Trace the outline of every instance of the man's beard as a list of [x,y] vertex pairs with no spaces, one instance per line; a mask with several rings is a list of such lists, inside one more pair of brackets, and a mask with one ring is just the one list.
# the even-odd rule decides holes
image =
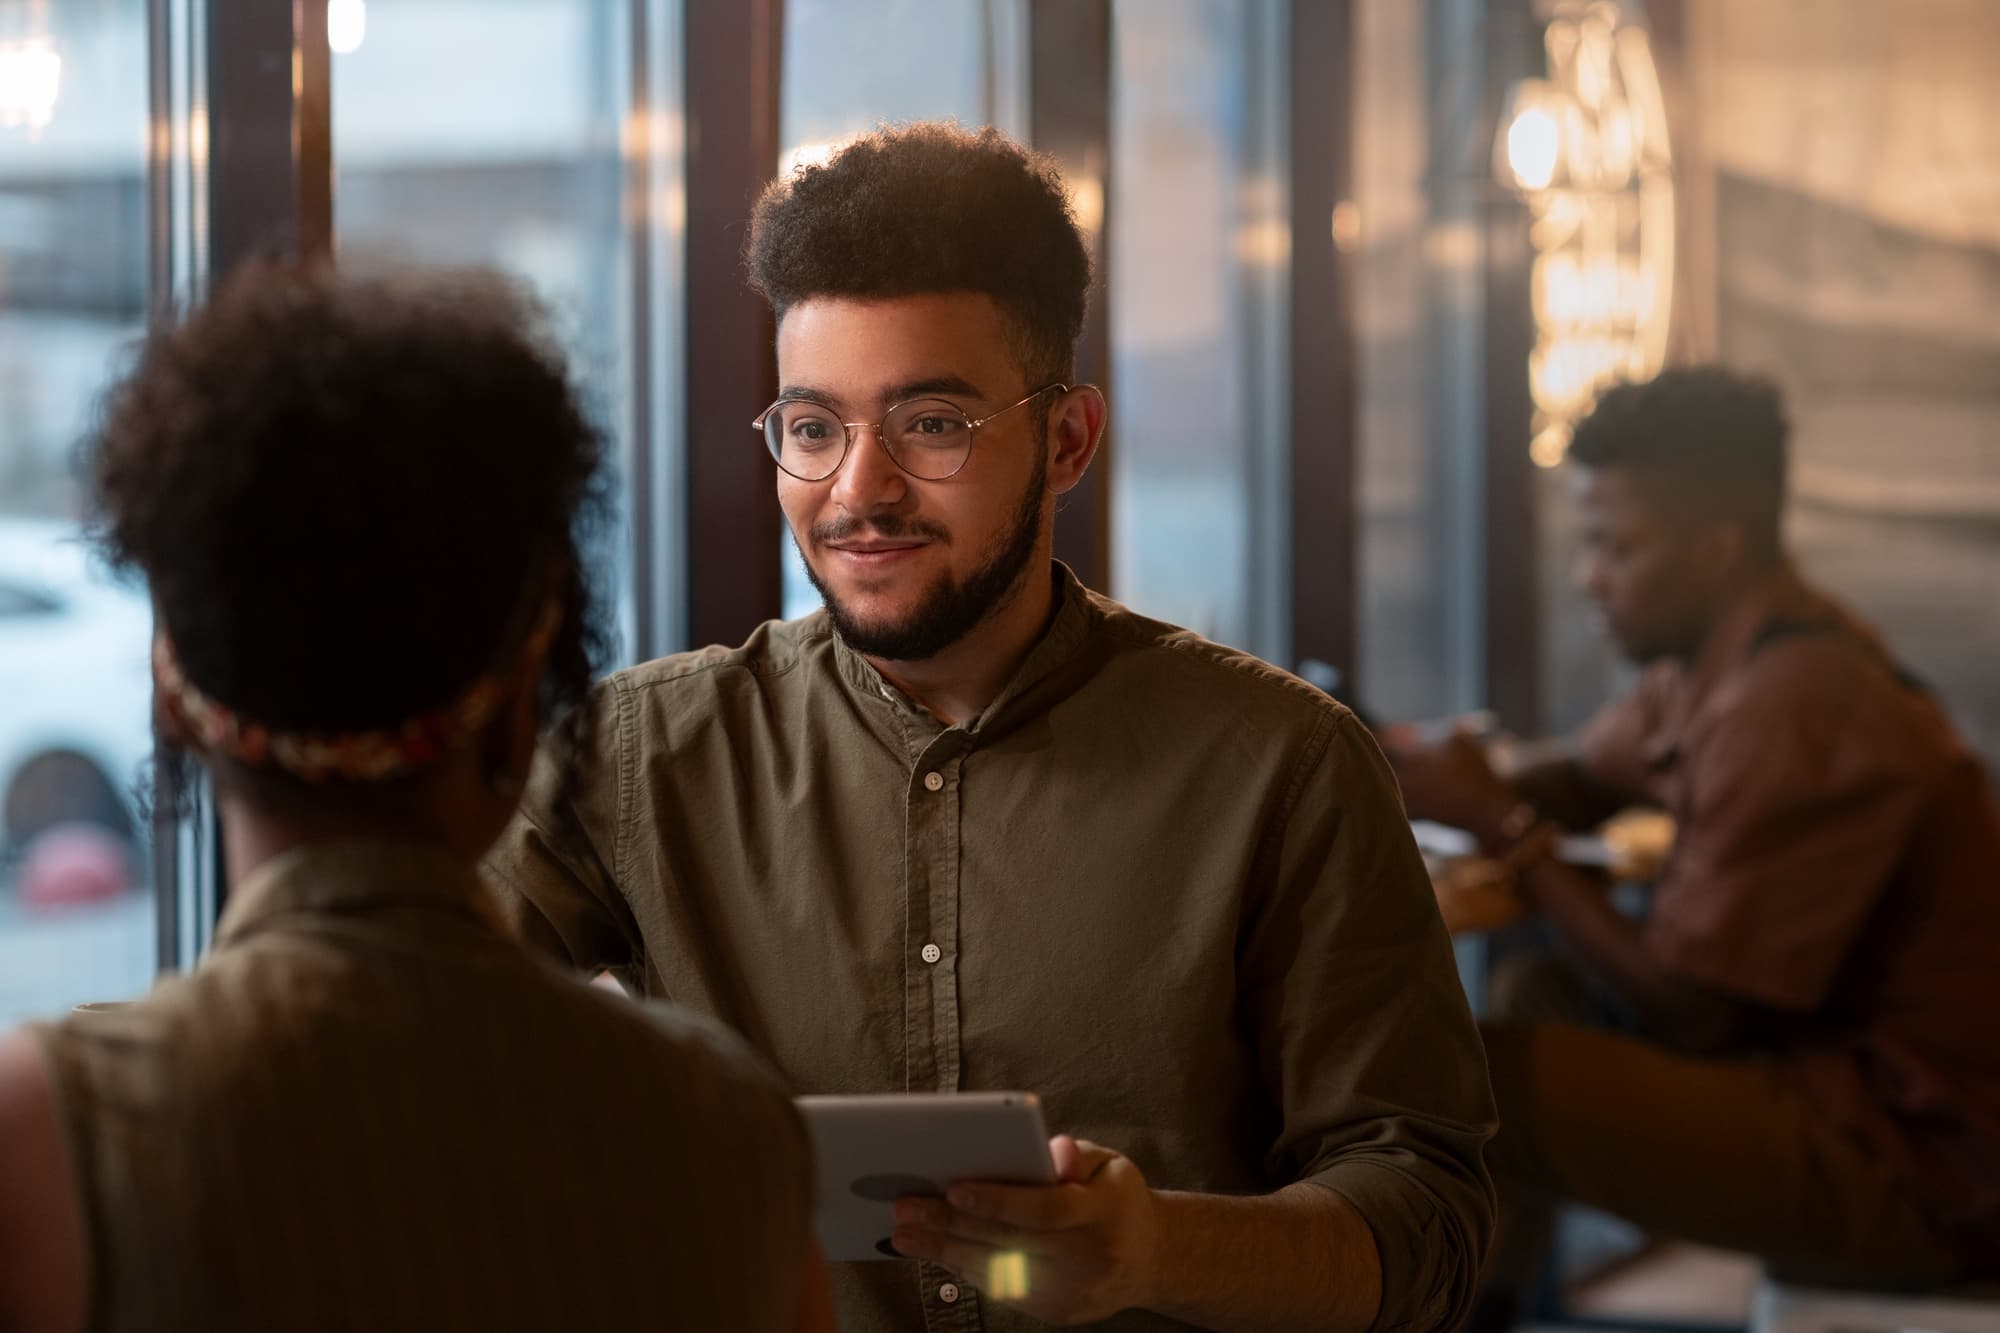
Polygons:
[[[803,559],[809,578],[824,600],[832,627],[849,647],[866,656],[893,661],[919,661],[932,658],[958,642],[1004,605],[1035,553],[1041,525],[1047,460],[1038,452],[1036,467],[1016,510],[1013,526],[992,545],[989,557],[962,582],[942,572],[907,616],[892,622],[861,622],[838,600],[808,558]],[[887,516],[869,521],[865,526],[886,539],[912,535],[944,536],[940,529]],[[865,525],[853,521],[813,530],[818,542],[840,541]]]

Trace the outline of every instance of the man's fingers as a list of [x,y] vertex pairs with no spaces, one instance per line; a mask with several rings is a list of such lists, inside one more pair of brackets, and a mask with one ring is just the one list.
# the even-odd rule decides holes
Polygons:
[[996,1250],[992,1246],[976,1241],[953,1237],[936,1231],[899,1225],[892,1234],[891,1243],[898,1252],[906,1257],[926,1260],[944,1265],[969,1281],[975,1281],[985,1273]]
[[899,1226],[891,1237],[893,1246],[907,1257],[928,1260],[950,1269],[962,1280],[1000,1301],[1019,1302],[1030,1300],[1047,1277],[1047,1269],[1024,1250],[945,1235],[933,1231]]
[[1066,1182],[1085,1183],[1091,1181],[1104,1166],[1118,1157],[1117,1153],[1087,1140],[1077,1139],[1067,1135],[1059,1135],[1051,1139],[1050,1146],[1058,1180]]
[[1393,722],[1379,727],[1376,732],[1378,742],[1387,750],[1405,749],[1414,748],[1421,740],[1420,729],[1407,722]]
[[1011,1186],[982,1182],[953,1185],[946,1194],[952,1209],[1022,1231],[1047,1232],[1071,1229],[1093,1222],[1098,1212],[1082,1184],[1065,1183],[1052,1186]]
[[932,1233],[947,1238],[984,1244],[998,1250],[1015,1250],[1047,1257],[1057,1248],[1053,1241],[1062,1232],[1028,1229],[1004,1221],[959,1210],[940,1200],[927,1199],[901,1201],[894,1212],[897,1229]]

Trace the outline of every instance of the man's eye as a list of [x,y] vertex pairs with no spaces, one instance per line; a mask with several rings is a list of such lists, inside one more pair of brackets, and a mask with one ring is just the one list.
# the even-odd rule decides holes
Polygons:
[[966,430],[966,420],[960,416],[949,416],[943,412],[927,412],[922,416],[916,416],[901,430],[906,438],[917,438],[926,444],[955,444]]

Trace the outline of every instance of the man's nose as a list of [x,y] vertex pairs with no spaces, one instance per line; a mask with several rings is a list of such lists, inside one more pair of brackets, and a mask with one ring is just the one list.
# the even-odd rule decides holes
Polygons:
[[878,427],[869,424],[849,427],[851,443],[833,479],[833,499],[843,509],[852,514],[864,514],[896,505],[908,495],[908,478],[888,452]]

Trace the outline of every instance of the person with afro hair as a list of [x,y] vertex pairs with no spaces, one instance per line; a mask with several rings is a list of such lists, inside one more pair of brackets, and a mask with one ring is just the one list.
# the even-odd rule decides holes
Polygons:
[[595,523],[602,444],[532,306],[498,278],[480,272],[339,276],[322,266],[259,262],[237,273],[183,323],[157,331],[111,392],[88,456],[103,549],[148,584],[157,618],[152,655],[160,740],[207,771],[221,824],[227,895],[214,947],[191,973],[162,980],[146,997],[0,1036],[0,1327],[46,1333],[493,1330],[635,1327],[828,1333],[830,1310],[810,1231],[811,1150],[790,1099],[743,1045],[706,1019],[587,986],[523,951],[497,921],[478,861],[509,820],[543,730],[557,771],[582,753],[594,724],[586,699],[595,632],[586,543]]

